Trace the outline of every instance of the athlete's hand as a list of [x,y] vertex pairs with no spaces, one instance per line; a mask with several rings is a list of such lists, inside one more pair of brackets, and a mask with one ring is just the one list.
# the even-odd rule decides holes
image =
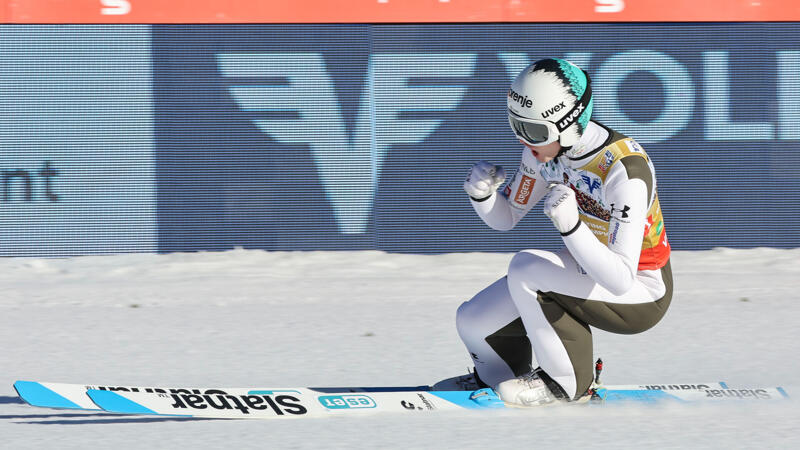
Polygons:
[[486,161],[479,161],[471,169],[464,183],[464,189],[470,197],[476,200],[483,200],[491,196],[505,180],[506,176],[503,168],[492,164]]
[[555,226],[562,235],[568,234],[576,229],[580,221],[578,213],[578,207],[574,191],[569,187],[563,184],[554,184],[549,189],[549,191],[544,200],[544,213],[551,219]]

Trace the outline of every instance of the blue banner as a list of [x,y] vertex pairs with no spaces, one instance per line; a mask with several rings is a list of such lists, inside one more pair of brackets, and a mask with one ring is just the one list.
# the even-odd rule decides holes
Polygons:
[[786,206],[800,203],[800,192],[792,185],[800,173],[800,80],[800,31],[792,24],[499,24],[491,25],[292,25],[154,26],[153,38],[160,242],[161,251],[246,247],[282,250],[307,249],[374,249],[421,252],[515,250],[527,247],[559,247],[559,236],[537,208],[513,232],[499,233],[488,229],[473,212],[460,186],[471,164],[483,158],[515,170],[521,149],[507,125],[504,95],[513,76],[528,63],[543,57],[565,57],[586,69],[594,77],[595,119],[639,140],[655,162],[660,196],[672,245],[677,249],[766,246],[793,247],[800,245],[800,210]]
[[683,24],[573,24],[268,25],[2,26],[0,40],[0,167],[2,214],[0,254],[25,256],[152,251],[222,250],[237,247],[285,250],[374,249],[403,252],[493,251],[561,247],[559,235],[537,207],[512,232],[494,232],[478,219],[461,187],[470,165],[482,158],[515,171],[522,149],[506,122],[505,94],[512,78],[527,64],[542,57],[565,57],[591,73],[595,96],[594,119],[637,139],[653,158],[669,241],[678,250],[718,247],[800,247],[800,191],[793,186],[800,173],[800,30],[793,23]]

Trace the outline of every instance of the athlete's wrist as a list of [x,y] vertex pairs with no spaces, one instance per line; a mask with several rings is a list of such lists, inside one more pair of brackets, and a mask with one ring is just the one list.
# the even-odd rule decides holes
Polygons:
[[564,237],[568,236],[572,234],[579,229],[582,222],[579,218],[576,224],[576,225],[569,230],[565,232],[560,232],[561,236]]
[[484,197],[478,198],[474,197],[471,195],[469,196],[472,201],[477,202],[483,202],[490,199],[496,193],[492,193]]

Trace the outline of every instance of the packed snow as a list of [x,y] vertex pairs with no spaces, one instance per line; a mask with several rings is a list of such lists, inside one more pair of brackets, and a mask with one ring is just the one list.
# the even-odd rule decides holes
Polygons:
[[[122,385],[240,386],[405,385],[427,384],[465,372],[471,363],[457,336],[454,320],[458,305],[503,274],[513,253],[473,253],[430,255],[389,254],[381,252],[271,252],[239,249],[225,252],[96,256],[61,259],[0,258],[0,343],[0,444],[4,448],[441,448],[785,448],[797,446],[800,411],[797,400],[721,404],[591,408],[569,407],[479,412],[435,412],[273,421],[203,420],[117,415],[36,408],[20,403],[11,385],[16,380]],[[758,249],[673,252],[675,291],[671,308],[658,326],[640,335],[615,335],[595,330],[595,355],[605,359],[604,381],[609,384],[646,384],[726,381],[732,387],[784,387],[790,395],[800,399],[800,292],[800,250]]]

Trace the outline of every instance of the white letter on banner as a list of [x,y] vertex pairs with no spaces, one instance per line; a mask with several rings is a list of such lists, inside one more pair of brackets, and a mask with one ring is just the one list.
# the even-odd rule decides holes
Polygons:
[[730,115],[730,79],[728,69],[728,52],[724,51],[703,52],[704,70],[704,114],[706,122],[705,131],[705,138],[712,141],[733,140],[769,140],[774,139],[774,125],[766,122],[731,122]]
[[[370,70],[368,82],[368,95],[362,96],[356,139],[365,140],[370,110],[374,116],[370,140],[373,165],[373,181],[377,181],[383,161],[392,144],[409,144],[420,143],[440,126],[442,119],[420,119],[400,118],[402,111],[450,111],[456,109],[467,90],[467,86],[457,85],[422,85],[421,78],[468,77],[474,73],[476,54],[374,54],[370,60]],[[411,79],[418,80],[415,86],[408,85]]]
[[398,114],[403,111],[448,111],[456,108],[466,90],[464,86],[408,86],[409,78],[470,76],[474,71],[475,54],[437,54],[372,55],[352,139],[348,135],[337,96],[322,55],[317,53],[278,53],[274,54],[217,54],[220,70],[225,77],[267,77],[289,79],[289,84],[270,85],[230,86],[230,92],[243,111],[299,111],[300,119],[253,119],[254,123],[265,133],[279,142],[308,145],[311,149],[320,178],[332,207],[340,232],[347,234],[365,233],[382,164],[392,144],[421,142],[441,124],[439,119],[424,120],[400,119]]
[[625,4],[624,0],[595,0],[596,5],[595,6],[594,11],[598,13],[617,13],[623,11],[625,8]]
[[778,69],[778,87],[777,91],[779,118],[779,139],[788,140],[795,140],[800,139],[800,77],[796,74],[800,73],[800,51],[777,51]]
[[[595,103],[593,116],[612,127],[642,143],[652,143],[664,141],[675,135],[687,126],[692,116],[694,107],[694,86],[686,68],[672,57],[663,53],[649,50],[634,50],[615,55],[603,62],[594,79],[594,87],[593,92]],[[654,120],[644,123],[635,122],[626,116],[620,107],[617,91],[620,85],[630,73],[643,71],[652,73],[660,80],[664,89],[664,108],[659,116]],[[653,100],[648,95],[636,94],[643,103]]]
[[129,0],[101,0],[102,7],[104,6],[101,10],[101,15],[124,15],[128,14],[131,10],[131,4]]

